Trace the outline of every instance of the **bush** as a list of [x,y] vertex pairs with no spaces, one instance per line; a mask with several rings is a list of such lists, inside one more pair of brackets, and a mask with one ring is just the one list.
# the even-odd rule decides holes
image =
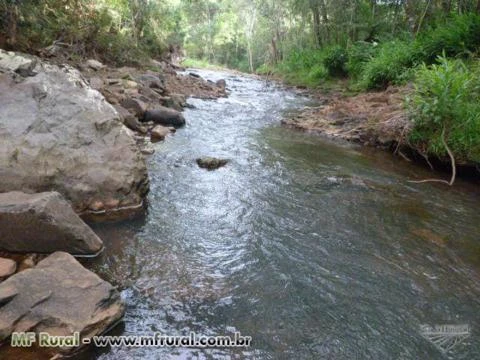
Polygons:
[[283,62],[278,65],[275,72],[283,77],[287,83],[291,84],[311,87],[315,87],[319,85],[320,81],[328,77],[328,72],[323,63],[323,59],[324,53],[320,50],[298,50],[292,52]]
[[384,89],[391,84],[403,83],[408,79],[410,74],[408,70],[416,65],[418,61],[418,55],[411,44],[404,41],[393,41],[382,44],[379,49],[377,55],[364,65],[363,72],[361,79],[361,87],[368,89]]
[[442,139],[442,133],[445,132],[445,140],[457,159],[461,161],[467,161],[480,162],[480,73],[478,68],[469,69],[461,60],[449,60],[444,57],[438,58],[438,64],[429,67],[422,65],[417,72],[414,93],[408,102],[414,123],[414,128],[410,136],[410,141],[429,153],[439,156],[445,156],[447,152]]
[[328,78],[329,72],[322,64],[315,64],[310,70],[308,74],[308,78],[313,82],[317,82],[324,79]]
[[333,46],[335,47],[328,48],[324,51],[323,60],[323,64],[329,75],[335,77],[343,77],[347,75],[347,70],[346,66],[348,59],[348,53],[343,47],[339,46]]
[[348,74],[354,78],[360,77],[362,73],[367,62],[368,62],[377,54],[378,50],[377,44],[366,42],[361,41],[356,43],[348,49],[348,61],[346,67]]
[[415,42],[415,46],[422,55],[422,60],[430,64],[435,62],[438,56],[445,54],[449,57],[462,56],[469,56],[471,52],[477,51],[480,44],[480,16],[475,14],[467,14],[455,16],[446,23],[420,35]]

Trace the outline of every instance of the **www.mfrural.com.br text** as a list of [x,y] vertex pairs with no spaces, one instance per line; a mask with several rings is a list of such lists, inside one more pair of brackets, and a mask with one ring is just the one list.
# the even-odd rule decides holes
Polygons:
[[249,336],[242,336],[240,332],[236,332],[231,336],[207,336],[199,335],[193,332],[186,336],[170,336],[159,333],[155,333],[152,335],[106,336],[94,336],[90,338],[82,338],[78,332],[68,336],[55,336],[45,332],[38,333],[30,332],[12,333],[11,342],[11,347],[30,347],[35,346],[49,348],[74,348],[89,345],[93,345],[100,348],[111,347],[152,347],[191,348],[248,348],[251,344],[252,338]]

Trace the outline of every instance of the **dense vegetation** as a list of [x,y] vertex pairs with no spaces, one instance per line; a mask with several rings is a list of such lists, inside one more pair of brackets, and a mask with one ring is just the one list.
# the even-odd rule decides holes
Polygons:
[[201,0],[0,0],[0,46],[25,51],[38,50],[52,45],[67,48],[72,57],[94,56],[110,63],[122,64],[138,62],[145,58],[179,54],[187,58],[187,64],[201,65],[216,64],[246,71],[277,75],[294,84],[316,87],[334,79],[348,79],[348,86],[356,90],[380,90],[392,85],[414,82],[414,90],[407,104],[415,126],[409,140],[425,152],[445,157],[449,146],[459,161],[480,162],[480,127],[478,51],[480,44],[480,0]]

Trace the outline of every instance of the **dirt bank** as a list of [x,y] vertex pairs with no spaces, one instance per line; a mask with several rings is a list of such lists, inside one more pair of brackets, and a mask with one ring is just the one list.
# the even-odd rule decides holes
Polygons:
[[304,131],[322,134],[329,137],[360,143],[364,145],[387,147],[391,147],[404,142],[406,136],[411,128],[411,124],[404,110],[403,100],[408,93],[408,87],[401,88],[391,87],[385,91],[379,92],[365,93],[349,97],[337,92],[327,95],[316,95],[321,105],[314,107],[308,107],[299,113],[281,122],[286,126]]

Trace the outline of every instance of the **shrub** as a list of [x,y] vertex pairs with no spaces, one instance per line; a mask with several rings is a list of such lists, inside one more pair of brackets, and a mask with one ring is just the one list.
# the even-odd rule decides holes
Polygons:
[[328,48],[324,50],[323,59],[323,64],[329,75],[335,77],[343,77],[347,75],[347,70],[346,66],[348,59],[348,53],[343,47],[339,46],[333,46],[335,47]]
[[391,41],[381,45],[377,55],[364,65],[363,72],[361,79],[361,87],[368,89],[383,89],[393,83],[401,83],[408,79],[408,69],[415,66],[418,61],[418,56],[411,44],[404,41]]
[[310,70],[308,74],[308,78],[313,82],[317,82],[324,79],[328,78],[329,72],[322,64],[315,64]]
[[366,63],[370,61],[378,52],[378,48],[377,44],[366,42],[361,41],[356,43],[348,49],[348,61],[346,65],[347,70],[349,75],[357,79],[362,73],[364,69]]
[[461,161],[467,161],[480,162],[480,73],[477,68],[470,69],[460,60],[449,60],[444,57],[438,58],[438,63],[429,67],[422,65],[417,72],[414,93],[407,103],[410,109],[414,123],[414,128],[410,136],[412,142],[429,153],[439,156],[446,156],[446,151],[441,134],[445,131],[445,140],[457,159]]

